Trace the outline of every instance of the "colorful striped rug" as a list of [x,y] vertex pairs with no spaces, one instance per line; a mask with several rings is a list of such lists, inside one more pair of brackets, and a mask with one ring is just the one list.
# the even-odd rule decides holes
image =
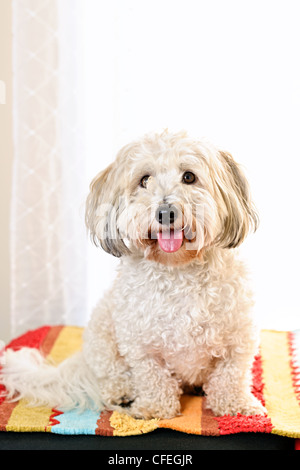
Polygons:
[[[128,436],[152,432],[159,428],[167,428],[186,433],[210,436],[216,436],[246,432],[272,433],[300,439],[300,331],[286,332],[263,330],[261,334],[260,351],[253,364],[253,393],[266,405],[267,416],[246,416],[240,415],[233,417],[227,416],[215,417],[211,411],[205,407],[205,396],[182,395],[182,414],[178,417],[166,420],[148,420],[134,419],[114,411],[97,412],[88,410],[80,414],[76,411],[63,412],[62,410],[43,407],[27,407],[24,399],[12,404],[2,399],[0,403],[0,431],[31,432],[47,432],[59,434],[82,434],[108,436]],[[82,340],[82,328],[70,326],[45,326],[29,332],[14,340],[7,347],[15,349],[24,346],[41,349],[46,355],[59,362],[81,348]],[[5,389],[0,384],[0,392]]]

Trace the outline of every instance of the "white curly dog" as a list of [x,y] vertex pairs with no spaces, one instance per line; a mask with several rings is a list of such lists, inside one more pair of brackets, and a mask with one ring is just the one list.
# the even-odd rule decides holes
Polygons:
[[208,143],[190,138],[185,132],[175,133],[165,131],[159,134],[150,134],[122,148],[113,163],[96,177],[91,184],[86,207],[86,222],[94,242],[113,255],[121,258],[116,278],[111,288],[98,303],[85,330],[82,350],[56,367],[34,349],[24,348],[18,351],[6,350],[0,381],[5,385],[11,399],[26,398],[30,404],[44,404],[61,408],[90,407],[122,411],[138,418],[172,418],[180,413],[180,397],[182,393],[201,387],[206,396],[206,403],[215,415],[264,414],[266,410],[251,392],[251,368],[258,345],[258,335],[251,316],[252,298],[247,284],[245,267],[236,255],[237,249],[250,231],[257,229],[258,217],[251,201],[247,182],[240,168],[230,155]]

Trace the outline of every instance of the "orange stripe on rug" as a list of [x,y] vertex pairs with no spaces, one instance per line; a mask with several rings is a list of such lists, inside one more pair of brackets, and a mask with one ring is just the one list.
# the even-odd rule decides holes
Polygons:
[[6,427],[13,410],[17,405],[17,402],[5,402],[1,404],[0,409],[0,431],[6,431]]
[[60,333],[64,328],[64,326],[60,325],[62,326],[52,326],[47,335],[43,341],[40,348],[42,353],[46,356],[50,354],[53,347]]
[[273,426],[272,432],[280,435],[284,435],[295,438],[300,438],[300,410],[299,403],[296,396],[292,380],[292,374],[290,364],[291,357],[290,356],[288,332],[264,330],[261,333],[261,353],[263,369],[263,376],[265,405],[267,409],[269,418],[271,419]]
[[110,423],[110,418],[113,412],[111,411],[102,411],[97,422],[97,427],[95,431],[96,436],[97,435],[108,436],[113,436],[113,428]]
[[201,420],[202,418],[202,404],[203,398],[199,396],[187,395],[183,395],[181,399],[181,416],[176,417],[171,419],[161,420],[157,423],[159,428],[167,428],[187,433],[196,434],[202,434]]
[[215,416],[212,411],[208,408],[206,408],[206,399],[204,396],[202,399],[202,408],[201,429],[201,433],[202,435],[211,436],[219,436],[220,432],[218,422]]

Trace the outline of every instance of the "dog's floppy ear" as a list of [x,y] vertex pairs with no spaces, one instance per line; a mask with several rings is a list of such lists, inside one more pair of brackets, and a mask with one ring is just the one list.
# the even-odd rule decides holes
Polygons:
[[92,239],[96,246],[101,246],[105,251],[114,256],[120,257],[124,254],[128,254],[129,251],[120,234],[118,227],[118,219],[122,202],[122,196],[117,177],[115,165],[113,162],[103,171],[94,178],[90,185],[90,191],[86,203],[86,216],[85,214],[86,225],[90,233]]
[[258,215],[251,199],[248,182],[240,167],[234,160],[230,153],[222,151],[218,151],[223,171],[221,178],[218,179],[217,185],[226,209],[226,215],[223,222],[222,232],[219,238],[218,243],[225,248],[234,248],[240,245],[244,240],[250,231],[256,231],[259,221]]

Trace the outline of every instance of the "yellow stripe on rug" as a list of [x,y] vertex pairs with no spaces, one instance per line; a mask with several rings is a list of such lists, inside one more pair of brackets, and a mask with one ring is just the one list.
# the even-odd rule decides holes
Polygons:
[[143,434],[148,433],[154,430],[158,427],[158,420],[156,419],[142,420],[144,419],[136,419],[125,414],[121,414],[115,410],[110,417],[110,424],[113,429],[113,436],[125,436]]
[[296,433],[292,430],[300,429],[300,408],[293,385],[291,371],[289,349],[288,336],[288,332],[272,331],[261,331],[261,353],[263,368],[263,377],[264,386],[263,393],[268,413],[273,425],[272,432],[278,434],[296,438],[300,437],[299,433]]
[[48,407],[44,407],[40,406],[32,407],[28,406],[26,400],[22,399],[13,410],[6,427],[6,431],[21,432],[40,432],[51,431],[48,428],[49,418],[52,413],[52,409]]
[[73,355],[77,351],[81,350],[82,344],[82,340],[83,328],[74,326],[65,326],[60,332],[57,337],[53,346],[48,356],[48,358],[56,363],[60,363],[65,359]]

